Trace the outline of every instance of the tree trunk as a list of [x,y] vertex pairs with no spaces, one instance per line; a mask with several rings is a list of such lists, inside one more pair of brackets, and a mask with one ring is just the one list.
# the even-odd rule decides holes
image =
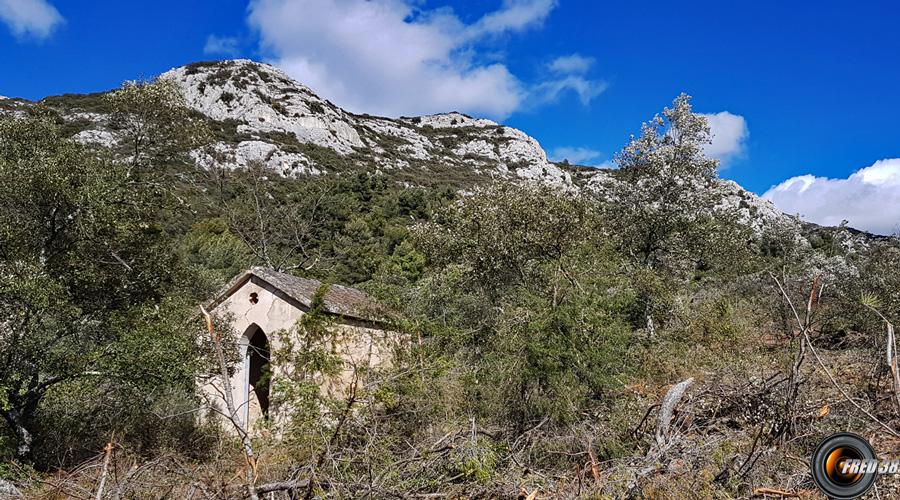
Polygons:
[[12,409],[5,412],[4,416],[8,424],[16,437],[17,441],[16,455],[18,459],[25,459],[30,455],[33,440],[33,436],[26,425],[26,419],[20,410],[16,409]]

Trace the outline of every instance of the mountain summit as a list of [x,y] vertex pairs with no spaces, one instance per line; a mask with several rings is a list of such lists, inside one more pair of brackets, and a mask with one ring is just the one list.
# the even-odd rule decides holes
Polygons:
[[[215,146],[216,160],[239,168],[252,161],[262,161],[270,168],[286,175],[302,173],[321,173],[349,166],[370,166],[380,170],[397,170],[428,167],[438,162],[443,166],[493,176],[529,179],[560,185],[572,184],[571,175],[550,161],[536,140],[519,130],[484,119],[476,119],[456,112],[418,117],[387,118],[353,114],[316,95],[313,91],[272,66],[247,60],[231,60],[211,63],[196,63],[176,68],[165,73],[159,78],[173,81],[181,88],[189,106],[210,118],[234,126],[235,139],[219,141]],[[197,153],[196,158],[201,165],[214,161],[211,155]]]

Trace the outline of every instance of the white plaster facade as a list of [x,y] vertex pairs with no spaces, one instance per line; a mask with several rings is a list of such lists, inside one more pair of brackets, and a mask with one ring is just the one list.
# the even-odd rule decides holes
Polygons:
[[[293,328],[309,309],[313,295],[321,284],[317,281],[304,279],[264,268],[252,268],[235,278],[210,305],[209,309],[218,322],[231,322],[219,326],[219,331],[230,331],[237,345],[238,361],[230,381],[232,395],[241,425],[252,431],[261,417],[281,421],[289,414],[290,409],[268,404],[268,388],[286,377],[289,367],[278,366],[277,359],[271,359],[271,353],[283,349],[284,334],[299,335]],[[335,342],[332,347],[344,362],[344,368],[337,376],[321,377],[317,380],[322,390],[332,397],[341,397],[352,380],[356,369],[375,367],[387,361],[391,345],[396,339],[395,333],[386,329],[376,313],[377,305],[368,295],[358,290],[333,284],[325,296],[325,309],[333,319],[329,328],[334,334]],[[225,408],[222,384],[216,379],[204,384],[201,389],[207,400],[221,409]],[[270,375],[267,385],[259,376],[260,363],[267,364]],[[302,345],[302,339],[291,338],[292,345]]]

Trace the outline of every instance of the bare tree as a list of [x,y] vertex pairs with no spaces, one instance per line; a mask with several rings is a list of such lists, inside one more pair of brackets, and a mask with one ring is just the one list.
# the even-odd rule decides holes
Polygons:
[[221,168],[213,169],[215,191],[212,201],[223,213],[231,230],[246,246],[258,262],[268,267],[282,271],[301,269],[310,270],[324,259],[318,243],[318,234],[326,226],[328,215],[325,205],[331,192],[331,185],[323,182],[305,182],[292,185],[297,189],[285,190],[281,184],[270,180],[270,175],[277,175],[256,162],[245,172],[233,172]]

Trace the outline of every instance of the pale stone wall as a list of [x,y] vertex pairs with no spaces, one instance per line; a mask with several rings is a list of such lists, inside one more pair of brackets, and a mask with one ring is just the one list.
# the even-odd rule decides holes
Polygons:
[[[242,284],[229,296],[213,308],[212,313],[221,323],[226,317],[231,321],[230,328],[236,338],[239,359],[231,378],[232,396],[242,424],[248,429],[253,430],[255,422],[262,416],[258,402],[248,383],[249,362],[247,356],[249,338],[259,327],[267,337],[271,353],[283,349],[279,331],[290,331],[303,316],[305,307],[265,281],[252,275],[249,280]],[[348,319],[336,321],[332,327],[337,344],[335,350],[345,362],[345,369],[338,376],[320,380],[321,387],[329,396],[338,398],[342,396],[353,379],[355,367],[376,367],[388,361],[390,341],[394,334],[363,322]],[[203,386],[201,390],[208,400],[225,411],[222,385],[216,380]],[[291,409],[272,406],[270,410],[270,418],[276,422],[283,421]],[[280,378],[285,376],[285,368],[271,363],[272,377],[270,387],[274,387]],[[292,343],[297,346],[302,344],[298,338]],[[226,331],[227,325],[221,325],[220,331]]]

